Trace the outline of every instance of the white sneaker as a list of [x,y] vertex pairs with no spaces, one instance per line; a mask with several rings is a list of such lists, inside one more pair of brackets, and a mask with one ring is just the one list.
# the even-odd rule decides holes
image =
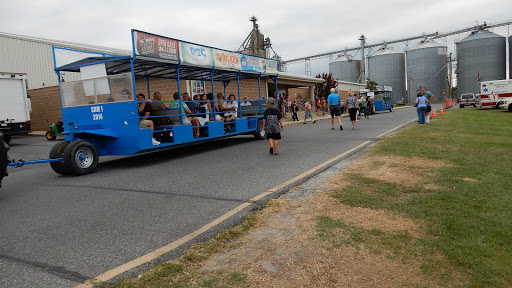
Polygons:
[[155,145],[160,145],[161,143],[154,138],[152,138],[152,144]]

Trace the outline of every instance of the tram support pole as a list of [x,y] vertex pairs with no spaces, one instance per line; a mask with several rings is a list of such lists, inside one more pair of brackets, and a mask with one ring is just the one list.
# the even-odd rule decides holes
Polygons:
[[216,106],[215,104],[217,100],[216,101],[216,96],[214,90],[213,72],[215,68],[213,66],[212,69],[210,71],[210,76],[211,84],[213,103],[212,110],[213,116],[213,121],[216,121]]
[[260,81],[261,77],[261,73],[259,73],[258,76],[258,85],[259,101],[259,112],[260,116],[263,115],[262,109],[262,105],[261,90],[261,85]]
[[183,125],[183,120],[181,110],[182,104],[181,100],[182,100],[181,94],[181,90],[180,79],[179,70],[181,66],[181,62],[179,62],[176,68],[177,76],[176,80],[177,82],[179,98],[179,112],[180,124]]
[[236,114],[240,113],[240,117],[241,119],[241,112],[240,112],[241,110],[240,88],[240,78],[239,80],[240,75],[240,71],[238,71],[237,76],[237,80],[238,96],[238,111],[240,111]]

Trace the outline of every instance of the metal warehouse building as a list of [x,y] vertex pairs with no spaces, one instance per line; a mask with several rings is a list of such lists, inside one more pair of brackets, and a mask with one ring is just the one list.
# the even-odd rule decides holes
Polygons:
[[[54,65],[52,46],[56,46],[64,48],[117,55],[132,55],[131,51],[82,44],[17,35],[0,32],[0,72],[26,73],[28,77],[29,90],[59,85],[56,73],[53,71]],[[72,73],[62,75],[65,82],[79,80],[79,76]]]
[[[61,118],[61,107],[58,84],[59,80],[54,70],[54,63],[52,46],[76,50],[117,55],[132,55],[132,51],[54,40],[12,34],[0,32],[0,72],[25,73],[28,77],[29,95],[32,103],[31,124],[33,132],[47,130],[47,126],[50,122],[54,122]],[[324,80],[306,76],[289,74],[280,72],[277,83],[278,90],[301,87],[309,89],[310,98],[314,99],[314,85]],[[148,91],[146,79],[136,79],[137,93],[151,93],[158,91],[162,93],[163,100],[172,100],[172,94],[177,90],[177,82],[173,79],[150,79],[151,85],[155,90]],[[240,81],[241,96],[245,96],[249,98],[258,98],[258,91],[261,90],[263,97],[274,94],[275,84],[272,80],[267,78],[258,85],[257,79],[251,79]],[[75,73],[61,73],[61,81],[67,82],[80,80],[79,75]],[[190,80],[180,82],[180,86],[185,88],[190,93],[193,85]],[[233,94],[237,95],[238,91],[236,85],[229,85],[226,89],[226,94]],[[223,83],[214,83],[214,91],[223,91]],[[206,92],[211,91],[211,84],[207,81],[203,84]]]

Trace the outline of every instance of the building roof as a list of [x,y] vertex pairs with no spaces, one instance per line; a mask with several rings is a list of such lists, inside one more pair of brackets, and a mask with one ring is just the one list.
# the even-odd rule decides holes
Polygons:
[[279,72],[278,75],[278,82],[279,80],[279,79],[290,80],[295,80],[308,82],[321,83],[325,82],[326,81],[322,78],[318,78],[304,75],[295,74],[284,72]]
[[128,50],[113,48],[101,46],[85,44],[71,42],[65,41],[42,38],[29,36],[20,35],[2,32],[0,32],[0,37],[5,37],[20,40],[28,41],[45,44],[66,48],[82,50],[112,54],[119,55],[132,55],[133,53],[132,51]]

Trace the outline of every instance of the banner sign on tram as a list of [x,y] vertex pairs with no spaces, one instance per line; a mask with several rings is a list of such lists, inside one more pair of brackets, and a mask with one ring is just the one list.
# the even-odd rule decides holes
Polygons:
[[241,64],[242,70],[246,71],[259,72],[264,72],[262,62],[263,59],[258,57],[243,54],[241,57]]
[[276,60],[263,58],[214,48],[190,43],[139,31],[133,30],[134,53],[138,55],[184,62],[190,64],[213,67],[263,73],[269,73],[274,74],[278,73],[278,63]]
[[152,57],[165,59],[179,61],[179,42],[175,40],[142,32],[134,31],[135,51],[137,55],[147,56]]
[[215,64],[214,66],[216,67],[232,69],[237,70],[241,70],[240,57],[241,59],[242,54],[225,51],[224,50],[212,49],[214,57]]
[[263,67],[264,72],[269,73],[278,73],[278,62],[275,60],[268,59],[264,59],[265,61],[264,67]]
[[186,63],[207,66],[213,66],[213,62],[212,49],[209,47],[192,44],[180,41],[181,46],[180,53],[182,61]]

